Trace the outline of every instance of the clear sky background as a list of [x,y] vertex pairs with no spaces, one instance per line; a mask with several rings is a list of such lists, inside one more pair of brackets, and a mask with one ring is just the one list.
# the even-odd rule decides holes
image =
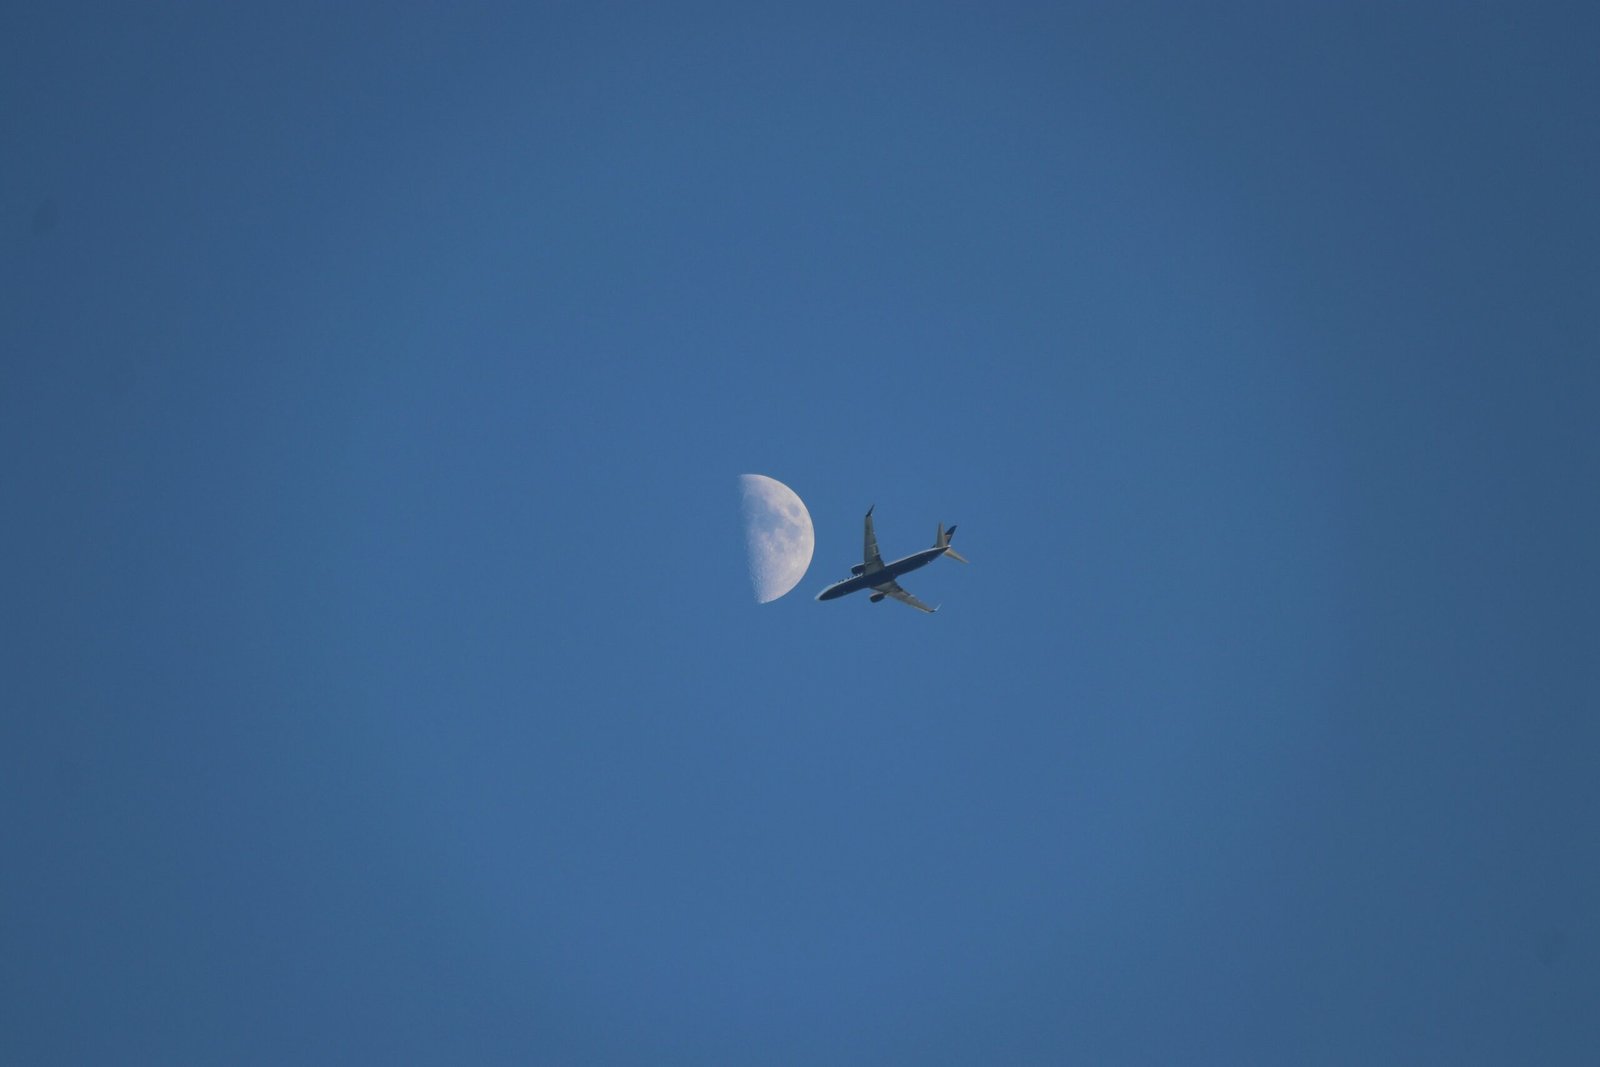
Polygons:
[[[398,5],[23,5],[0,32],[0,1051],[6,1063],[1593,1063],[1600,1044],[1600,446],[1600,20],[1592,5],[876,5],[520,4],[455,11]],[[746,577],[736,476],[748,470],[793,486],[817,523],[816,559],[793,594],[757,606]],[[903,583],[942,612],[811,598],[855,563],[869,503],[886,556],[919,550],[952,521],[970,568],[940,560]]]

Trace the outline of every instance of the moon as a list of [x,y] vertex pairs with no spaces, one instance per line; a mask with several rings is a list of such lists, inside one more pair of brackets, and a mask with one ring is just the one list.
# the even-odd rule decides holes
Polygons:
[[757,474],[744,474],[739,477],[747,542],[750,577],[757,602],[766,603],[785,595],[801,580],[809,566],[814,551],[814,529],[809,513],[800,497],[784,484],[772,478]]

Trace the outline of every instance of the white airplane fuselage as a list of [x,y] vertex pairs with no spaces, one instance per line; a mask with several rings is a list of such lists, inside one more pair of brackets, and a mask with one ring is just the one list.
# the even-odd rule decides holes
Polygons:
[[876,571],[858,574],[830,585],[817,595],[816,600],[821,601],[835,599],[857,591],[873,588],[891,581],[899,576],[922,567],[945,553],[948,549],[942,545],[920,551],[886,564]]

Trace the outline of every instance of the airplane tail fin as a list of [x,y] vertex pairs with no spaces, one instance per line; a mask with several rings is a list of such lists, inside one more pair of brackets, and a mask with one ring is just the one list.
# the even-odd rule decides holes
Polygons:
[[936,543],[936,547],[945,548],[945,555],[958,561],[965,563],[970,562],[948,545],[957,527],[953,524],[947,531],[941,522],[938,527]]

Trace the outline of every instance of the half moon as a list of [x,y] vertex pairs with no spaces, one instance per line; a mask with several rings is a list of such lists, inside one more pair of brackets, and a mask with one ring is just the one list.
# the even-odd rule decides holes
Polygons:
[[814,549],[814,527],[804,503],[788,486],[772,478],[757,474],[744,474],[739,477],[749,562],[749,572],[756,599],[761,604],[780,598],[798,584],[808,568]]

